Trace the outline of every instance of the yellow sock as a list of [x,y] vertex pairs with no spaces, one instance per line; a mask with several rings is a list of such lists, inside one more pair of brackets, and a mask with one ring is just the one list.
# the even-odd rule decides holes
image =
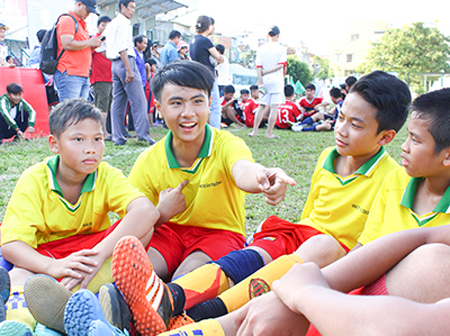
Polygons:
[[34,331],[37,322],[28,310],[23,292],[23,287],[15,287],[11,289],[11,293],[9,298],[6,304],[6,320],[12,320],[20,322],[24,324],[28,327],[33,331]]
[[[100,269],[94,277],[90,282],[86,288],[94,293],[98,293],[99,290],[101,286],[107,283],[113,283],[114,281],[112,274],[111,267],[112,257],[111,257],[106,260],[105,261]],[[74,293],[80,289],[80,285],[78,285],[72,289],[73,294]]]
[[177,279],[173,282],[177,284],[183,288],[186,298],[185,309],[189,309],[197,304],[214,298],[228,289],[229,289],[229,280],[220,267],[213,263],[209,263],[204,265],[193,271]]
[[160,334],[160,336],[195,336],[199,335],[216,336],[225,336],[223,329],[219,322],[214,319],[207,319],[200,322],[191,324],[169,331]]
[[287,273],[292,266],[297,263],[303,263],[303,260],[295,254],[290,254],[278,258],[240,282],[230,289],[219,295],[219,297],[225,305],[229,313],[241,307],[251,299],[270,291],[273,281],[277,280]]

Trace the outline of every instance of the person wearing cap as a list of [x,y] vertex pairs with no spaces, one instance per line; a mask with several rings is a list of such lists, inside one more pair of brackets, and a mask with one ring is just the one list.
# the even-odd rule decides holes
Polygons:
[[142,85],[142,79],[136,61],[136,55],[132,35],[132,25],[130,20],[134,15],[136,7],[135,1],[129,0],[120,0],[118,4],[119,12],[115,18],[108,25],[104,33],[107,41],[106,50],[107,57],[112,60],[113,88],[113,98],[111,110],[112,136],[112,140],[115,145],[124,145],[127,141],[124,127],[127,104],[129,103],[138,140],[144,141],[150,145],[154,143],[153,139],[149,136],[149,123],[147,115],[147,103]]
[[278,26],[273,26],[269,29],[268,36],[268,42],[263,45],[258,49],[256,59],[256,64],[258,79],[258,86],[263,94],[260,100],[260,104],[256,113],[253,127],[253,131],[249,136],[257,137],[258,129],[264,116],[268,116],[268,125],[265,138],[278,138],[280,137],[271,133],[275,125],[278,112],[279,105],[285,103],[284,90],[284,77],[286,73],[287,57],[287,51],[285,47],[278,43],[280,32]]
[[32,106],[22,98],[23,89],[19,84],[13,83],[7,84],[7,93],[0,97],[0,146],[3,139],[14,137],[15,139],[25,139],[24,133],[26,130],[30,133],[34,133],[35,129],[34,128],[36,117],[36,113]]
[[[96,10],[96,0],[80,0],[75,2],[73,8],[67,12],[73,17],[67,15],[61,16],[57,23],[56,31],[58,38],[58,42],[57,52],[58,56],[64,49],[64,52],[59,60],[56,71],[53,77],[59,92],[60,101],[73,98],[88,98],[90,86],[89,75],[92,59],[91,52],[91,48],[96,48],[101,46],[102,42],[98,36],[90,37],[85,20],[92,13],[99,15]],[[76,26],[74,18],[79,26],[77,31]]]
[[181,33],[177,30],[172,30],[169,35],[169,40],[163,48],[161,53],[161,57],[162,65],[164,66],[175,61],[179,59],[179,54],[177,48],[178,45],[181,40]]
[[4,40],[6,36],[6,32],[9,28],[4,24],[0,22],[0,65],[3,66],[12,67],[12,65],[7,62],[6,63],[6,58],[9,54],[8,47],[5,45]]
[[189,53],[189,46],[187,42],[182,41],[178,44],[177,48],[179,56],[179,59],[184,60],[189,60],[189,58],[187,54]]

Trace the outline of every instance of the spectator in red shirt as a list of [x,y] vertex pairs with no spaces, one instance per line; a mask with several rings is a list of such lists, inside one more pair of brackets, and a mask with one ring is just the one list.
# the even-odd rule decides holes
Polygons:
[[322,108],[324,109],[330,103],[323,100],[323,98],[314,97],[316,89],[314,84],[308,84],[305,88],[305,92],[306,96],[300,102],[300,109],[302,112],[304,118],[312,116]]
[[290,129],[292,125],[300,119],[301,119],[301,112],[297,104],[293,101],[294,97],[294,87],[288,83],[284,88],[285,100],[285,104],[281,104],[278,109],[278,113],[276,123],[276,127],[280,129]]
[[[111,132],[110,112],[112,97],[112,75],[111,66],[112,64],[110,60],[106,58],[106,41],[104,41],[100,47],[93,50],[92,55],[91,75],[90,82],[93,88],[95,97],[95,106],[101,110],[104,123],[104,135],[105,139]],[[93,36],[97,37],[101,36],[106,27],[111,20],[111,18],[107,16],[103,16],[98,19],[97,26],[98,32]]]

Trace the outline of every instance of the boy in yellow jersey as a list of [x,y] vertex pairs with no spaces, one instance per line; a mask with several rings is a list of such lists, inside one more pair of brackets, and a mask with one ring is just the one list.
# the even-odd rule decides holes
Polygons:
[[[450,220],[450,121],[450,89],[444,89],[419,96],[412,105],[412,112],[408,126],[409,135],[402,147],[402,167],[392,171],[385,179],[374,201],[364,230],[358,241],[368,245],[359,249],[366,251],[376,251],[369,260],[347,259],[353,257],[353,253],[325,269],[323,273],[331,288],[353,295],[376,296],[398,296],[423,303],[434,303],[450,296],[450,275],[448,263],[444,266],[439,260],[448,260],[450,250],[448,246],[432,247],[423,255],[419,252],[401,262],[399,261],[417,247],[426,243],[448,243],[449,231],[448,227],[444,229],[430,228],[448,224]],[[336,312],[336,316],[340,316],[345,325],[337,324],[332,312],[324,313],[320,303],[314,304],[312,298],[302,305],[302,284],[301,273],[297,273],[299,288],[298,291],[291,275],[289,281],[281,281],[276,294],[292,311],[299,312],[295,307],[303,306],[304,311],[317,315],[311,321],[317,321],[321,331],[326,331],[325,335],[333,335],[348,334],[347,322],[352,321],[353,334],[366,333],[368,322],[358,321],[358,315],[352,316],[358,301],[352,302],[352,309],[347,311],[346,299],[341,297],[342,302],[335,301],[337,310],[342,309],[342,314]],[[253,303],[238,313],[219,320],[226,331],[225,335],[233,335],[236,321],[249,333],[256,328],[264,328],[264,320],[270,316],[271,328],[286,328],[289,324],[286,320],[277,318],[281,315],[286,316],[284,308],[278,305],[276,296],[272,296]],[[421,228],[426,231],[422,234],[420,230],[386,238],[389,244],[381,249],[377,238],[392,232],[408,230],[412,228]],[[217,321],[209,320],[201,323],[217,327]],[[384,325],[385,318],[373,315],[373,319],[384,321],[375,325]],[[318,335],[316,328],[312,326],[307,335]],[[379,334],[400,333],[396,329]],[[395,327],[398,323],[388,324],[390,328]],[[280,307],[279,311],[274,312],[274,307]],[[302,329],[297,324],[297,332]],[[213,333],[204,335],[221,335]],[[428,236],[434,238],[424,240]],[[263,307],[270,307],[269,311]]]
[[[12,292],[7,305],[7,319],[22,322],[26,325],[13,322],[17,335],[24,335],[34,330],[36,321],[29,312],[23,296],[23,287],[28,278],[35,274],[44,274],[59,280],[68,290],[78,286],[97,292],[102,284],[112,281],[111,272],[111,255],[118,240],[125,235],[134,235],[146,246],[149,242],[159,213],[147,198],[127,180],[119,170],[102,161],[104,149],[101,112],[83,99],[72,99],[59,104],[49,116],[50,135],[48,140],[50,148],[56,155],[27,169],[20,178],[10,199],[1,229],[2,256],[15,266],[10,272]],[[50,292],[45,294],[49,299],[40,303],[43,317],[53,321],[57,315],[62,318],[64,311],[53,311],[47,304],[55,300]],[[123,219],[112,226],[108,215],[111,210]],[[48,325],[64,333],[64,325],[59,318],[59,325]],[[9,328],[7,322],[2,328]]]
[[[375,72],[364,77],[348,98],[338,118],[335,130],[336,147],[326,149],[319,158],[312,180],[311,189],[300,223],[291,223],[272,216],[263,223],[260,231],[253,236],[253,242],[245,249],[233,252],[174,281],[168,285],[173,296],[173,310],[168,312],[160,307],[166,304],[164,299],[150,300],[154,309],[147,312],[155,320],[168,322],[167,314],[173,316],[188,308],[187,314],[195,320],[220,316],[237,309],[252,298],[270,290],[272,281],[281,277],[294,264],[303,261],[313,261],[322,267],[336,260],[354,247],[363,228],[373,200],[384,178],[390,171],[398,166],[386,152],[383,146],[391,141],[406,119],[411,98],[409,90],[405,83],[391,75],[381,72]],[[158,292],[164,287],[159,280],[148,286],[145,292],[152,293]],[[258,261],[252,260],[250,256],[260,256]],[[119,256],[125,253],[118,251],[113,257]],[[221,294],[233,284],[238,284]],[[257,272],[264,264],[270,264]],[[194,305],[209,299],[213,299],[198,305]],[[162,318],[155,314],[151,315],[156,310]],[[142,255],[142,248],[138,254]]]

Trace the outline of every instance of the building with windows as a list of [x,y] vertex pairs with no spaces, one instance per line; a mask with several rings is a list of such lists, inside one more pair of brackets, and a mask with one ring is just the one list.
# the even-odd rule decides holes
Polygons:
[[349,21],[344,23],[344,35],[339,39],[335,41],[331,44],[330,55],[330,65],[334,70],[335,76],[340,77],[346,77],[355,74],[357,66],[364,62],[365,58],[373,43],[375,43],[384,33],[388,28],[388,22],[375,20],[365,20],[363,21]]

